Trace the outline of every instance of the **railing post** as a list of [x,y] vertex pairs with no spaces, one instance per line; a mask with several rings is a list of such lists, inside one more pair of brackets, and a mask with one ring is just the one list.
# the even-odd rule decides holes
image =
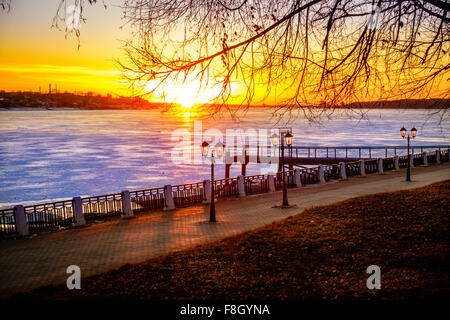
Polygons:
[[341,162],[339,163],[340,171],[340,177],[342,180],[346,180],[347,178],[346,171],[346,167],[345,162]]
[[383,160],[382,158],[378,158],[378,162],[377,160],[378,166],[378,172],[379,174],[383,174],[384,170],[383,172]]
[[436,163],[439,164],[441,163],[440,154],[440,149],[437,149],[436,152]]
[[203,181],[204,192],[204,196],[203,203],[211,203],[211,181],[207,179]]
[[294,172],[294,179],[295,179],[294,181],[297,188],[302,187],[301,178],[301,173],[300,169],[295,169]]
[[360,161],[359,159],[360,171],[360,175],[361,177],[365,177],[366,176],[365,167],[365,163],[363,159],[361,159]]
[[75,220],[73,224],[74,226],[85,225],[86,223],[82,208],[82,202],[81,197],[74,197],[72,200],[72,204],[74,220]]
[[394,170],[397,171],[399,171],[400,167],[399,166],[399,156],[397,155],[395,155],[394,160],[395,166]]
[[131,203],[130,192],[127,190],[125,190],[121,192],[122,204],[122,208],[123,214],[120,216],[123,218],[127,218],[132,217],[134,216],[133,212],[131,208]]
[[422,154],[423,158],[423,164],[424,166],[428,166],[428,154],[427,152],[423,152]]
[[414,166],[414,155],[413,152],[410,156],[410,160],[409,158],[410,162],[410,167],[413,168]]
[[245,187],[245,180],[244,176],[240,175],[237,178],[238,189],[238,193],[240,197],[244,197],[246,196]]
[[275,176],[270,174],[268,176],[268,180],[269,192],[274,192],[276,191],[275,184]]
[[23,236],[28,235],[29,231],[28,230],[28,226],[26,222],[25,211],[24,213],[24,208],[22,205],[18,205],[14,207],[15,224],[15,228],[18,234]]
[[319,164],[319,179],[320,183],[326,183],[324,172],[324,168],[322,164]]
[[173,198],[172,186],[170,185],[165,185],[164,187],[164,191],[165,203],[164,210],[171,210],[175,209],[175,206]]

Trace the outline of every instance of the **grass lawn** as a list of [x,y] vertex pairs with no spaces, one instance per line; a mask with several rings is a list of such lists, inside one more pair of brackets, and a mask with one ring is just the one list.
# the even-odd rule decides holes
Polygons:
[[[449,265],[449,228],[450,180],[425,187],[403,191],[358,197],[331,205],[312,208],[278,222],[235,236],[155,258],[139,264],[129,265],[87,278],[82,278],[80,290],[68,290],[65,285],[42,287],[26,294],[15,295],[14,299],[70,299],[77,298],[90,299],[103,298],[126,299],[230,299],[238,300],[261,299],[400,299],[444,298],[449,296],[450,288]],[[378,265],[381,269],[381,290],[369,290],[366,286],[367,275],[366,270],[369,265]]]

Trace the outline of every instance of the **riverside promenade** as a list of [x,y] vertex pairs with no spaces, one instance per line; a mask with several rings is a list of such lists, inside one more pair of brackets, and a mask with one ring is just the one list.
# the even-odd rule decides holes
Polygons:
[[[333,180],[324,184],[315,184],[288,190],[289,202],[298,206],[288,209],[272,208],[281,203],[282,191],[219,201],[216,205],[217,224],[206,222],[209,216],[207,208],[201,205],[170,211],[152,211],[131,219],[116,218],[93,222],[86,226],[48,233],[32,234],[22,238],[0,240],[0,298],[6,298],[12,294],[33,289],[43,285],[65,283],[68,276],[65,271],[69,265],[79,265],[82,278],[116,268],[128,263],[137,263],[156,256],[236,234],[262,226],[298,213],[308,207],[329,204],[357,196],[419,187],[450,178],[450,162],[424,167],[412,167],[412,182],[405,182],[405,168],[398,171],[387,171],[382,174],[372,174],[365,177],[351,177],[346,180]],[[83,289],[83,279],[80,285]]]

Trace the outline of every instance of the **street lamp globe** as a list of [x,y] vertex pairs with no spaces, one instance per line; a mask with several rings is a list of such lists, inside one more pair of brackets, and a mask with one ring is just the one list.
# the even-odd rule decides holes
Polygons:
[[220,141],[215,145],[216,154],[218,158],[219,156],[219,158],[223,156],[224,152],[225,145]]
[[271,140],[273,145],[276,146],[278,145],[279,141],[279,137],[278,135],[274,133],[274,134],[271,135]]
[[207,157],[208,155],[209,148],[209,144],[205,141],[204,141],[201,146],[202,152],[203,157]]
[[411,135],[413,139],[416,137],[417,133],[417,130],[414,126],[411,130]]
[[400,129],[401,135],[404,139],[406,136],[407,129],[406,131],[405,127],[403,127]]
[[285,136],[286,145],[289,146],[293,145],[292,144],[292,139],[293,137],[291,133],[289,131]]

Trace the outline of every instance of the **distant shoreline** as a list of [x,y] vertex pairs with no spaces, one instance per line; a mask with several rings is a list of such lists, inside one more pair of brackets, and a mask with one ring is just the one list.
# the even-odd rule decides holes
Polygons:
[[[114,97],[109,94],[104,96],[90,92],[86,94],[62,93],[57,92],[53,93],[25,92],[10,92],[0,91],[0,110],[14,110],[18,109],[37,110],[52,110],[63,109],[88,110],[167,110],[180,105],[176,103],[150,102],[139,97]],[[326,108],[335,110],[344,109],[446,109],[450,107],[450,99],[403,99],[401,100],[362,102],[357,102],[341,106],[323,105],[318,105],[302,106],[303,108],[320,109]],[[251,105],[250,108],[277,108],[282,107],[279,105]],[[228,104],[227,107],[232,108],[242,108],[247,107],[234,104]],[[214,106],[214,104],[209,104],[209,106]]]
[[[53,107],[49,108],[41,107],[6,107],[0,106],[0,111],[75,111],[80,110],[87,111],[110,110],[134,110],[138,111],[151,110],[160,110],[167,109],[167,107],[163,108],[158,108],[152,107],[148,108],[142,107],[138,108],[134,107],[112,107],[108,106],[96,107]],[[346,106],[344,107],[336,107],[333,109],[338,110],[340,109],[345,110],[355,109],[380,110],[400,110],[398,109],[407,110],[434,110],[445,109],[449,107],[435,106],[401,106],[397,107],[389,106],[390,107],[376,106],[371,107],[363,106],[356,106],[350,107]],[[276,106],[250,106],[249,109],[260,109],[267,108],[265,109],[277,108]],[[305,108],[316,109],[320,109],[320,107],[309,106],[311,107],[303,107]],[[234,108],[239,108],[239,106],[228,106]]]

